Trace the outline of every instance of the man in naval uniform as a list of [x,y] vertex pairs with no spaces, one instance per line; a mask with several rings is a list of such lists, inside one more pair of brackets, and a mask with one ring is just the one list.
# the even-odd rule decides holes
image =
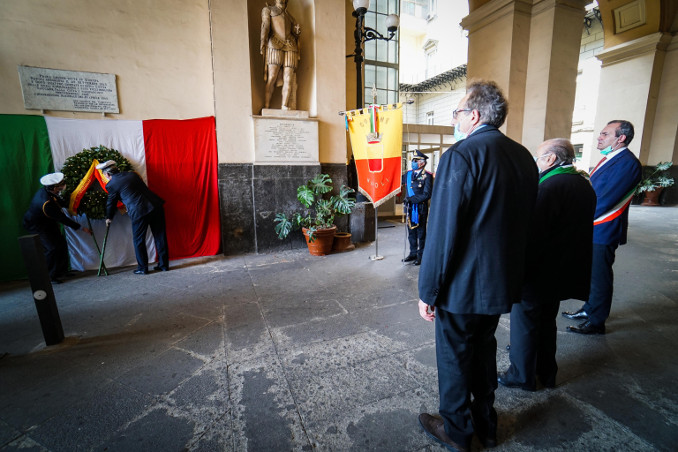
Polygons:
[[261,28],[260,51],[264,58],[264,78],[266,82],[264,107],[269,108],[271,97],[278,81],[279,71],[283,67],[282,88],[282,109],[296,109],[296,71],[300,57],[299,50],[299,36],[301,32],[300,26],[287,11],[287,0],[276,0],[274,6],[267,6],[262,9],[262,23]]
[[404,208],[406,213],[408,230],[408,238],[410,246],[410,253],[402,262],[410,262],[414,261],[414,266],[420,265],[424,250],[426,235],[426,229],[428,213],[428,203],[432,193],[433,175],[425,169],[428,158],[425,154],[418,150],[415,150],[411,165],[412,169],[403,174],[402,179],[402,183],[406,188],[406,197],[404,201]]

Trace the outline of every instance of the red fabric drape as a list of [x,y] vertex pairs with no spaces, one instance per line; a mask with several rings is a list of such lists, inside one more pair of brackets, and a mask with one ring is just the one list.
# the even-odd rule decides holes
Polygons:
[[171,259],[176,259],[214,255],[220,252],[220,220],[218,194],[218,159],[214,116],[187,120],[151,120],[143,121],[143,126],[148,182],[149,188],[160,196],[166,201],[165,208],[169,254]]

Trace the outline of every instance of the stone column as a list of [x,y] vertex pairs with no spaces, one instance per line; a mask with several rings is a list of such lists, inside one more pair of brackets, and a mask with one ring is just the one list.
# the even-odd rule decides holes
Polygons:
[[[653,132],[656,127],[666,128],[673,121],[674,133],[677,121],[675,117],[656,116],[660,105],[662,111],[675,111],[675,105],[668,105],[666,99],[659,103],[659,96],[662,86],[666,87],[662,91],[675,98],[675,91],[667,93],[676,86],[676,73],[667,74],[667,80],[663,79],[666,50],[672,38],[668,33],[658,32],[614,46],[602,52],[597,56],[602,62],[594,137],[610,120],[623,119],[633,122],[635,132],[635,136],[629,148],[640,158],[642,164],[647,164],[651,152],[655,152],[652,145]],[[589,166],[595,166],[601,158],[599,153],[593,152],[589,160]],[[671,56],[671,65],[675,67],[675,44]],[[675,132],[673,139],[675,147]]]
[[586,0],[542,0],[535,2],[532,11],[530,30],[522,138],[522,144],[533,152],[544,140],[558,137],[569,138],[571,134],[573,109],[575,100],[577,69],[578,64]]
[[509,136],[517,141],[522,141],[526,74],[528,59],[530,27],[532,4],[532,0],[491,0],[470,12],[461,22],[462,27],[469,32],[467,79],[480,78],[494,80],[503,90],[509,101],[509,114],[506,122],[502,129]]

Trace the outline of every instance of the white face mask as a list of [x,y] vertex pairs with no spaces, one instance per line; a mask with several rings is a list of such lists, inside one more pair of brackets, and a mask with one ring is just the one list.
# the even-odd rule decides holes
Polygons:
[[456,141],[459,141],[464,139],[467,138],[468,135],[465,133],[460,131],[458,125],[454,127],[454,137]]

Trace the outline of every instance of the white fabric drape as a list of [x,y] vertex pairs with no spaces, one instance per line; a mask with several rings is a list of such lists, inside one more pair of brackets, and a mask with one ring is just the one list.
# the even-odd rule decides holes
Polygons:
[[[87,149],[101,145],[119,151],[132,165],[134,169],[147,184],[145,151],[144,147],[143,126],[141,121],[115,120],[86,120],[57,118],[45,116],[55,168],[59,172],[67,158]],[[104,262],[108,268],[127,266],[137,264],[132,240],[131,223],[127,215],[122,215],[118,212],[112,222],[107,241]],[[92,238],[84,232],[65,228],[72,268],[78,271],[99,269],[99,256]],[[106,229],[104,220],[91,220],[95,235],[101,248]],[[157,253],[149,230],[146,239],[149,261],[153,262]],[[87,226],[87,220],[83,215],[73,218],[83,226]]]

